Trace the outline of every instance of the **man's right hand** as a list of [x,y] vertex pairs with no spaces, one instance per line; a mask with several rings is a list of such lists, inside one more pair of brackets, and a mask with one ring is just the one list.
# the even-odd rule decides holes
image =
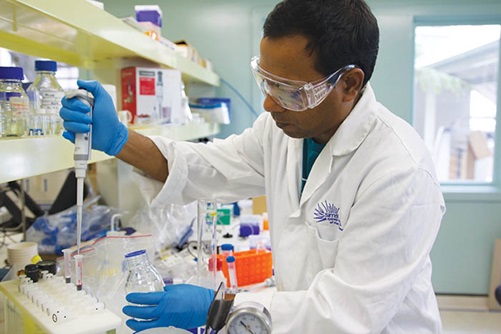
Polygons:
[[90,129],[89,125],[92,124],[92,148],[98,150],[102,151],[109,155],[114,156],[120,152],[128,139],[128,130],[119,120],[111,97],[101,85],[99,82],[78,80],[77,83],[80,89],[85,89],[94,95],[94,105],[92,119],[87,113],[91,110],[82,102],[73,98],[71,99],[63,98],[62,103],[63,106],[60,111],[60,116],[64,121],[63,125],[66,131],[62,136],[74,143],[76,133],[87,133]]

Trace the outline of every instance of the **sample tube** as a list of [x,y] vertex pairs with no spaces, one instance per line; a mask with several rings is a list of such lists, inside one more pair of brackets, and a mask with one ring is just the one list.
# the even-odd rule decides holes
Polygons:
[[237,278],[236,274],[235,261],[235,257],[233,256],[227,256],[226,260],[228,267],[228,271],[230,282],[230,286],[229,293],[231,293],[236,294],[238,289]]
[[71,259],[71,250],[69,249],[63,249],[62,251],[64,255],[64,274],[66,284],[71,282],[71,269],[70,265]]
[[233,255],[233,252],[234,248],[232,244],[230,244],[226,243],[228,244],[223,244],[221,245],[221,249],[223,253],[224,258],[226,258]]
[[82,289],[82,284],[83,274],[82,261],[83,255],[79,254],[78,254],[74,256],[75,262],[75,271],[76,281],[77,291],[83,290]]

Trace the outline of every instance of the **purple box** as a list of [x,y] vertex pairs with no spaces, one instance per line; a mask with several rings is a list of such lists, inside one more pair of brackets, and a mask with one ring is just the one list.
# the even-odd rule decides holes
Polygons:
[[135,7],[136,17],[136,21],[139,22],[150,22],[158,26],[158,27],[162,27],[162,11],[159,6],[155,5],[136,5]]

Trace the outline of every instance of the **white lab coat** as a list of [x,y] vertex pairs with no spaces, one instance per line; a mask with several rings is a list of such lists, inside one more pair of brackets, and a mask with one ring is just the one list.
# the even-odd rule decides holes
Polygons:
[[271,310],[274,333],[401,333],[410,334],[441,333],[441,321],[431,281],[431,265],[429,254],[437,234],[445,206],[429,152],[420,138],[409,124],[397,117],[376,101],[373,91],[369,84],[361,99],[327,144],[315,162],[301,196],[302,140],[288,137],[275,124],[269,113],[262,113],[252,127],[237,135],[205,145],[181,142],[174,143],[164,138],[154,137],[154,141],[168,160],[170,175],[165,185],[145,178],[143,185],[153,206],[168,203],[188,203],[198,198],[227,202],[266,194],[277,293],[237,294],[236,303],[245,299],[257,299]]

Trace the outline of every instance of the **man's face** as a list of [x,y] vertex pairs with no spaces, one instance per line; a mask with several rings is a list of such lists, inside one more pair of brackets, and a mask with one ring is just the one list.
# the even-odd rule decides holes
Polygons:
[[[293,138],[312,138],[321,143],[325,143],[330,139],[341,123],[347,116],[351,107],[342,102],[342,78],[322,103],[313,109],[298,112],[285,109],[276,103],[268,94],[264,102],[264,109],[271,114],[277,125],[284,133]],[[262,69],[276,76],[287,79],[308,82],[314,82],[324,78],[324,74],[318,72],[315,68],[315,54],[311,54],[306,48],[308,40],[305,36],[299,35],[277,38],[263,38],[260,45],[260,57],[259,64]]]

